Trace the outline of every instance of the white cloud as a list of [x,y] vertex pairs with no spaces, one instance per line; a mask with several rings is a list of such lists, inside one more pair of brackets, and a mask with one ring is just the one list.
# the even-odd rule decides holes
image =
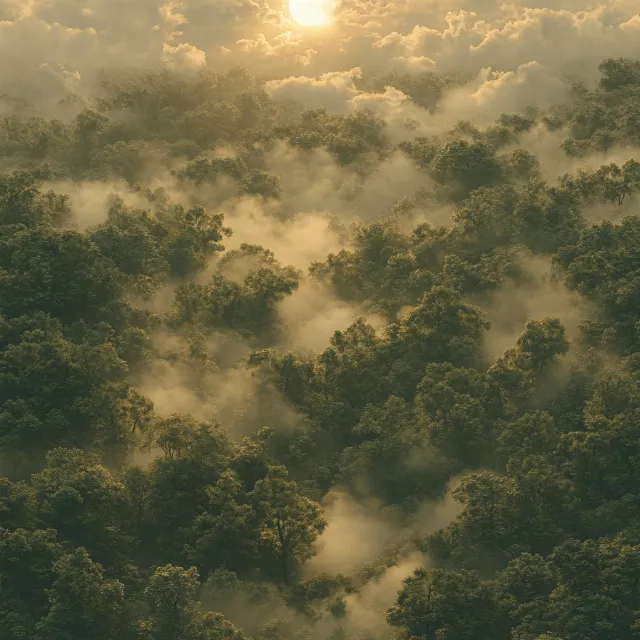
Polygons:
[[625,14],[617,6],[615,12],[601,6],[588,11],[571,11],[566,9],[536,8],[519,9],[513,6],[505,6],[501,17],[490,22],[475,13],[463,11],[449,12],[446,17],[446,27],[441,29],[418,25],[403,34],[395,32],[382,36],[373,43],[373,47],[396,56],[413,57],[427,56],[435,61],[437,68],[445,71],[458,70],[475,70],[489,66],[499,69],[510,69],[534,61],[553,69],[561,69],[576,63],[595,65],[606,56],[634,56],[640,53],[640,25],[637,14]]
[[190,68],[204,59],[217,69],[241,64],[260,74],[276,77],[343,73],[357,66],[418,72],[431,69],[479,72],[482,68],[509,70],[534,61],[555,72],[579,64],[592,70],[604,56],[634,56],[640,53],[640,13],[636,0],[607,0],[586,10],[578,0],[520,0],[504,4],[496,0],[378,0],[341,0],[336,10],[336,23],[320,30],[301,29],[289,19],[286,0],[141,0],[133,3],[128,0],[4,0],[0,4],[0,54],[3,58],[5,79],[10,69],[24,71],[46,62],[79,73],[84,81],[91,81],[93,72],[103,67],[133,66],[160,67],[170,56],[172,65],[180,57],[180,67]]
[[267,82],[265,88],[273,98],[279,100],[294,101],[306,107],[325,107],[329,112],[344,113],[347,109],[347,102],[358,94],[355,85],[355,79],[363,74],[359,67],[355,67],[348,71],[342,72],[332,72],[324,74],[317,78],[305,76],[290,77]]
[[163,46],[163,62],[170,68],[176,70],[191,70],[200,68],[206,66],[206,56],[205,52],[192,45],[184,43],[174,46],[165,43]]
[[450,127],[462,119],[480,125],[488,125],[503,113],[518,113],[529,107],[545,108],[562,102],[569,97],[569,85],[537,62],[530,62],[522,65],[513,71],[494,71],[489,68],[481,70],[475,80],[469,84],[451,91],[446,94],[432,120],[426,124],[430,129],[440,130]]
[[418,106],[403,92],[393,87],[386,87],[382,93],[360,92],[355,85],[355,80],[361,73],[361,69],[357,67],[345,72],[327,73],[316,78],[307,76],[295,76],[268,82],[266,88],[273,98],[283,100],[293,100],[306,108],[321,107],[330,112],[342,115],[366,109],[373,112],[388,123],[386,132],[394,142],[435,133],[451,127],[461,120],[467,120],[479,124],[489,124],[503,113],[519,112],[528,107],[546,108],[565,100],[569,94],[569,85],[556,74],[535,61],[522,64],[513,71],[495,71],[490,68],[482,69],[471,83],[450,91],[445,96],[437,112],[433,114]]

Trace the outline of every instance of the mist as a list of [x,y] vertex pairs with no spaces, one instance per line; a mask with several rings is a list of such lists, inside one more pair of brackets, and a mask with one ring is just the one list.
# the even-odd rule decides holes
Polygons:
[[[121,591],[138,627],[161,633],[162,584],[190,593],[183,628],[248,640],[316,640],[463,637],[444,609],[427,624],[398,594],[411,588],[411,576],[476,570],[481,585],[510,603],[516,599],[496,576],[524,553],[546,564],[550,594],[570,593],[552,551],[571,540],[613,540],[627,525],[623,506],[631,480],[596,447],[616,439],[636,410],[637,291],[639,163],[640,9],[633,0],[516,0],[507,4],[484,0],[335,0],[319,24],[297,24],[285,0],[88,0],[5,0],[0,3],[0,211],[2,235],[0,250],[0,468],[7,472],[6,511],[0,530],[54,530],[37,588],[38,609],[27,603],[15,639],[31,624],[56,638],[54,598],[68,548],[88,556],[74,565]],[[533,377],[516,358],[492,379],[486,370],[517,345],[528,326]],[[504,628],[518,637],[531,637],[517,604]],[[27,485],[35,516],[21,520],[14,505]],[[547,611],[536,636],[566,637]],[[85,477],[108,488],[95,502],[83,495]],[[387,615],[394,603],[421,633]],[[59,496],[74,496],[67,520]],[[160,432],[172,418],[185,430]],[[490,637],[471,626],[464,637]],[[612,382],[596,363],[609,362]],[[621,438],[631,449],[637,433]]]

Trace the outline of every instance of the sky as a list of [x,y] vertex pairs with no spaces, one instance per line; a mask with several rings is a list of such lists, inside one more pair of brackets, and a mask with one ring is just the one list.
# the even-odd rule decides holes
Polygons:
[[[189,70],[206,66],[218,70],[241,65],[264,78],[286,80],[287,91],[330,96],[335,100],[352,98],[353,77],[363,70],[419,72],[424,70],[461,71],[478,74],[479,86],[495,91],[495,83],[519,84],[519,89],[534,95],[558,89],[554,80],[568,73],[592,74],[603,57],[640,56],[640,6],[636,0],[610,0],[588,4],[574,0],[528,0],[502,3],[491,0],[305,0],[311,2],[334,2],[330,24],[312,28],[296,24],[289,11],[288,0],[7,0],[0,0],[0,54],[4,62],[0,77],[5,82],[27,82],[34,78],[43,92],[79,91],[93,81],[98,70],[132,66]],[[272,91],[285,90],[274,83]]]

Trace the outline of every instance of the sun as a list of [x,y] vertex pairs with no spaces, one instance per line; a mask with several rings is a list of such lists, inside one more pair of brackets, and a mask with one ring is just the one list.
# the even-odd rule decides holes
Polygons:
[[293,20],[300,25],[305,26],[323,26],[331,23],[331,17],[333,0],[289,0],[289,12]]

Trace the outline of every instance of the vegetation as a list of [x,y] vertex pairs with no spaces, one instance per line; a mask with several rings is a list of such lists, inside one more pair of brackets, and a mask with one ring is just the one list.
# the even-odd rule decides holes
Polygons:
[[[640,163],[634,159],[566,173],[549,182],[523,141],[530,130],[566,132],[562,151],[573,158],[639,143],[640,60],[604,60],[596,89],[575,85],[572,100],[545,113],[505,114],[484,130],[464,122],[437,136],[394,142],[386,123],[368,110],[341,116],[271,100],[261,83],[242,70],[186,78],[166,71],[103,86],[99,97],[67,123],[10,112],[0,117],[0,154],[10,170],[0,176],[0,619],[2,640],[217,640],[346,637],[440,640],[631,640],[640,634],[640,216]],[[345,247],[310,265],[307,273],[281,262],[268,246],[245,243],[224,251],[234,231],[217,193],[264,208],[280,224],[294,219],[285,176],[275,174],[269,155],[283,147],[306,158],[326,153],[351,187],[339,194],[346,206],[389,159],[400,158],[414,166],[426,186],[403,198],[382,217],[369,222],[333,221]],[[401,535],[368,566],[336,572],[310,569],[330,520],[325,497],[335,488],[382,504]],[[579,299],[583,316],[575,327],[546,312],[521,322],[508,347],[491,353],[491,309],[497,297],[515,289],[536,290],[532,264],[549,265],[555,286]],[[289,349],[282,309],[305,286],[383,320],[381,329],[363,317],[336,329],[323,349]],[[350,623],[350,612],[384,573],[412,552],[430,560],[404,580],[375,632]],[[434,114],[448,89],[464,85],[468,77],[430,74],[360,78],[361,90],[380,91],[392,84]],[[130,200],[113,195],[99,222],[79,226],[72,199],[62,186],[124,180]],[[159,365],[179,374],[192,399],[192,411],[156,407],[147,393]],[[447,495],[457,503],[456,514],[430,528],[413,526],[426,505],[440,505]],[[235,388],[249,389],[226,414],[220,407]],[[453,212],[447,224],[425,223],[443,210]],[[150,167],[167,179],[162,189],[150,177]],[[594,223],[589,212],[606,209],[606,220]]]

